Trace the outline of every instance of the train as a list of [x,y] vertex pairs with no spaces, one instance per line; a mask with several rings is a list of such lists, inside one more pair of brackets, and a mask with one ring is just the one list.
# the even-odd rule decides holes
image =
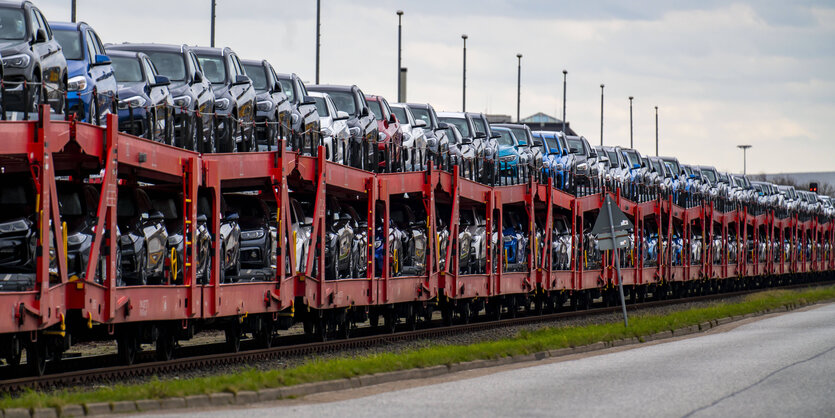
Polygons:
[[[241,350],[241,339],[250,338],[269,348],[277,335],[298,323],[313,338],[349,338],[358,324],[366,322],[392,333],[398,327],[415,328],[438,312],[444,324],[569,309],[584,309],[596,303],[617,303],[620,283],[629,302],[696,295],[825,279],[832,273],[834,221],[828,214],[794,211],[650,185],[636,185],[602,177],[568,190],[537,171],[517,175],[522,180],[494,186],[466,178],[454,160],[441,158],[404,172],[374,172],[329,161],[323,144],[295,139],[294,132],[280,137],[276,149],[260,152],[203,154],[120,133],[116,114],[107,116],[105,127],[72,120],[51,120],[45,104],[35,120],[0,122],[0,213],[0,356],[9,367],[22,367],[40,376],[73,345],[86,340],[115,340],[120,362],[133,364],[143,344],[153,344],[158,361],[175,357],[177,344],[204,330],[223,330],[229,351]],[[608,195],[630,220],[629,247],[618,254],[600,250],[590,230]],[[613,267],[616,260],[621,265],[621,284]]]

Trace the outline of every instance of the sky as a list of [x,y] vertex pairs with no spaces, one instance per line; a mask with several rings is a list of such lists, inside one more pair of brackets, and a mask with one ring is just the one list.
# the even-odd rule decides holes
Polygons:
[[[521,117],[539,112],[562,116],[562,70],[568,70],[566,120],[593,144],[600,144],[600,84],[604,84],[604,145],[630,145],[629,96],[633,96],[634,146],[645,154],[655,154],[655,109],[658,105],[660,154],[677,156],[683,163],[713,165],[722,170],[742,172],[743,155],[736,145],[749,143],[747,173],[835,171],[835,1],[828,1],[610,0],[593,1],[503,0],[321,0],[321,38],[320,83],[356,84],[367,94],[380,94],[396,102],[397,64],[397,9],[403,10],[402,65],[408,69],[407,101],[431,103],[437,110],[460,111],[462,99],[462,34],[467,34],[467,110],[516,116],[517,53],[521,53]],[[307,82],[315,82],[316,0],[217,0],[216,46],[229,46],[245,59],[268,59],[279,72],[294,72]],[[210,0],[153,0],[131,1],[78,0],[77,17],[95,27],[104,43],[143,42],[208,45],[210,36]],[[50,21],[69,21],[71,0],[34,0]]]

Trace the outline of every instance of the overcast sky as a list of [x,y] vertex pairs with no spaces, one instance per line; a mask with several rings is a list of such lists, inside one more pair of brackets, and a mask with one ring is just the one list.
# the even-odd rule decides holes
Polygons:
[[[742,171],[742,154],[736,144],[753,144],[748,153],[748,172],[835,171],[835,1],[629,1],[610,0],[581,2],[485,0],[475,1],[437,0],[322,0],[322,38],[320,82],[358,85],[368,94],[380,94],[396,101],[397,39],[397,9],[403,9],[403,66],[408,68],[408,101],[430,102],[439,110],[461,110],[462,33],[467,33],[467,110],[516,115],[516,53],[522,53],[521,117],[540,112],[561,116],[562,70],[568,70],[567,120],[594,145],[600,142],[600,84],[605,83],[605,145],[629,145],[629,95],[634,96],[634,145],[644,153],[654,153],[654,106],[659,106],[661,155],[677,155],[682,162],[714,165],[723,170]],[[267,58],[279,72],[295,72],[311,84],[315,79],[315,0],[218,0],[216,45],[232,47],[242,58]],[[104,42],[209,43],[210,0],[153,0],[131,1],[78,0],[78,19],[93,25]],[[70,19],[70,0],[35,0],[51,22]]]

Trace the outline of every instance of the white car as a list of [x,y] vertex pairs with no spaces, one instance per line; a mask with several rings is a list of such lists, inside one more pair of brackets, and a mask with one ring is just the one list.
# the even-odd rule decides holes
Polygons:
[[349,143],[351,136],[347,122],[349,116],[347,112],[337,111],[335,106],[329,94],[321,92],[315,92],[311,91],[308,95],[314,99],[320,119],[320,126],[323,142],[326,148],[326,158],[330,161],[345,165],[350,160],[347,154],[350,148]]
[[426,136],[424,130],[427,125],[425,121],[421,119],[416,119],[407,105],[403,103],[394,103],[389,106],[400,123],[403,134],[403,148],[405,153],[404,166],[407,170],[422,170],[426,160],[427,144]]

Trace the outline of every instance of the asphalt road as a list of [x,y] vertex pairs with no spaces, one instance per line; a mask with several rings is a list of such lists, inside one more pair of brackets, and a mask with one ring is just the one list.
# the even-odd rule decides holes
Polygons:
[[467,379],[454,379],[441,383],[378,393],[368,396],[332,402],[260,405],[248,408],[196,412],[185,416],[214,417],[266,417],[271,416],[318,417],[372,416],[381,417],[541,416],[694,417],[785,416],[804,417],[835,416],[835,303],[808,310],[772,317],[740,326],[727,332],[716,333],[573,360],[556,362],[494,373]]

